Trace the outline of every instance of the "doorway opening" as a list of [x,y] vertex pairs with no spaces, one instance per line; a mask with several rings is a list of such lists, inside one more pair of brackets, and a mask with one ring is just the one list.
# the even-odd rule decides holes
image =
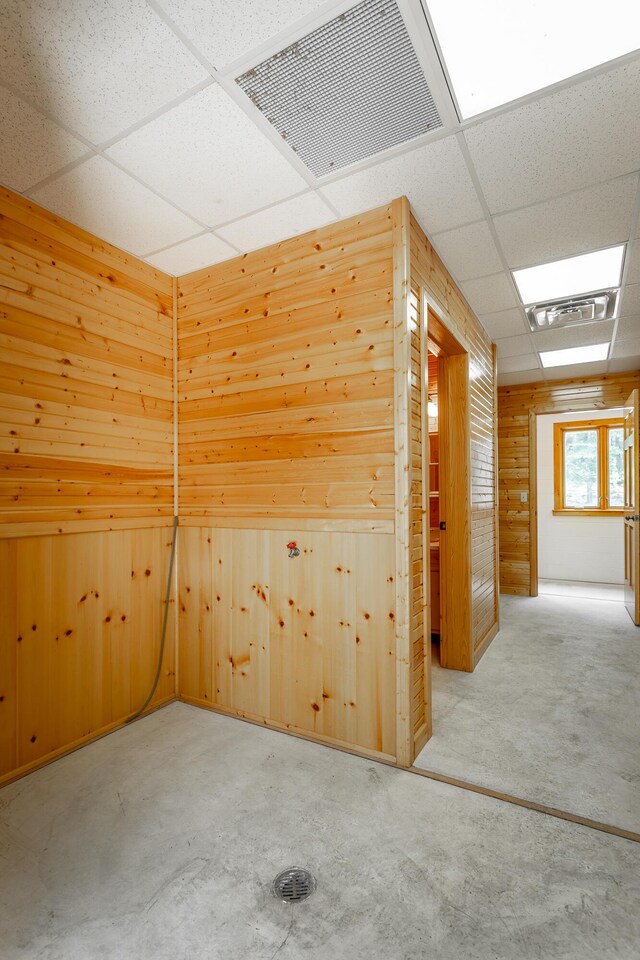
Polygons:
[[467,671],[473,670],[471,626],[470,469],[470,416],[468,350],[449,330],[442,316],[428,303],[427,310],[427,399],[429,495],[429,574],[432,648],[441,667]]
[[622,602],[624,598],[624,565],[622,520],[624,503],[623,464],[623,409],[613,409],[541,414],[536,417],[535,430],[536,453],[535,500],[537,507],[537,578],[539,595]]

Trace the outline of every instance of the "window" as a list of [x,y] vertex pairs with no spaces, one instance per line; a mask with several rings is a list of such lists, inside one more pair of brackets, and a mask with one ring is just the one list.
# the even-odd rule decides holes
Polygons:
[[624,502],[623,459],[623,424],[621,419],[604,419],[554,424],[554,514],[569,515],[622,515]]

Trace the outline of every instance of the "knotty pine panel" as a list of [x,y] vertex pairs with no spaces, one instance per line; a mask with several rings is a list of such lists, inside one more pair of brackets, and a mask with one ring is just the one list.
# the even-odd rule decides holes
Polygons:
[[198,517],[248,521],[259,517],[262,525],[288,518],[337,522],[392,522],[394,514],[392,237],[390,207],[384,207],[180,278],[178,283],[179,455],[180,515],[191,520]]
[[480,650],[488,634],[496,627],[498,610],[497,528],[494,372],[492,343],[415,219],[411,216],[411,263],[412,281],[426,291],[437,303],[449,319],[454,333],[469,349],[471,460],[472,609],[472,639],[475,653]]
[[179,609],[180,627],[179,695],[188,701],[337,744],[390,758],[395,756],[395,630],[394,539],[392,535],[306,531],[298,534],[299,557],[289,557],[287,532],[261,529],[225,529],[200,526],[181,528]]
[[170,277],[5,189],[0,189],[0,532],[0,537],[162,524],[173,514],[173,285]]
[[[504,593],[528,596],[532,591],[532,576],[536,581],[537,549],[536,475],[530,464],[530,429],[535,430],[535,415],[606,409],[623,405],[633,389],[640,387],[640,372],[602,375],[498,388],[500,551],[500,588]],[[521,503],[521,493],[527,493],[527,503]]]
[[[117,725],[142,705],[154,680],[160,645],[172,531],[168,526],[160,528],[0,539],[0,781],[25,772]],[[174,618],[170,609],[163,666],[151,707],[173,698],[175,691],[175,649]]]
[[425,513],[427,489],[423,466],[423,431],[427,422],[425,405],[426,401],[423,381],[427,358],[422,355],[426,340],[423,335],[423,311],[419,292],[412,289],[409,301],[409,314],[411,357],[410,364],[410,436],[411,440],[410,475],[410,540],[411,618],[410,634],[411,642],[411,710],[414,741],[414,754],[418,754],[431,732],[431,714],[430,651],[426,647],[426,567],[425,552],[427,548]]

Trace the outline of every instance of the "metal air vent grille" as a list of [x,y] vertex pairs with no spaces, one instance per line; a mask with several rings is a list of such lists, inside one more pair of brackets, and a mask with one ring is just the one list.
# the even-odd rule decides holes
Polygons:
[[546,329],[595,322],[612,319],[615,313],[619,289],[611,289],[588,294],[584,296],[563,299],[535,305],[525,308],[530,329],[535,332]]
[[392,0],[365,0],[237,78],[236,82],[316,176],[321,177],[442,126],[442,122],[397,4]]

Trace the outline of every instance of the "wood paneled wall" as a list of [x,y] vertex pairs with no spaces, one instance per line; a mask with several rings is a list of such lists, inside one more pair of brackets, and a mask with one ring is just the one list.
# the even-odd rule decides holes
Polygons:
[[394,494],[393,451],[393,362],[391,208],[382,208],[181,278],[178,292],[179,382],[180,517],[213,519],[254,523],[258,519],[361,521],[360,529],[392,529]]
[[[25,771],[115,726],[144,703],[155,675],[160,642],[172,529],[161,528],[0,539],[0,781]],[[152,706],[173,698],[175,670],[173,617],[169,617],[165,655],[161,676]]]
[[452,332],[469,352],[471,459],[471,504],[472,634],[475,660],[498,630],[497,542],[498,534],[496,481],[497,459],[495,436],[495,378],[493,344],[413,216],[411,222],[411,280],[433,300],[449,319]]
[[282,531],[188,527],[180,531],[180,695],[186,700],[336,744],[353,746],[388,759],[395,758],[395,702],[394,537],[387,534],[304,531],[300,539],[300,558],[290,559]]
[[411,534],[410,551],[412,600],[411,607],[412,704],[411,708],[415,757],[431,734],[431,691],[430,650],[427,646],[428,619],[425,615],[428,605],[429,590],[427,584],[429,563],[426,546],[428,539],[428,441],[425,373],[427,369],[426,342],[422,300],[417,290],[411,290],[409,319],[411,344],[410,379],[411,465]]
[[[155,672],[160,637],[173,511],[173,282],[169,277],[5,189],[0,189],[0,606],[0,775],[32,766],[118,723],[144,701]],[[174,694],[173,625],[156,703]]]
[[[634,373],[611,374],[584,378],[576,378],[498,388],[500,541],[500,588],[505,593],[525,596],[535,594],[537,587],[537,532],[535,442],[535,418],[537,414],[605,409],[623,405],[633,389],[640,386],[640,372]],[[521,503],[521,493],[527,493],[527,503]]]
[[[180,695],[189,700],[373,754],[395,757],[394,442],[393,403],[394,361],[391,207],[385,207],[181,278],[178,284],[180,508]],[[301,555],[290,558],[287,543],[296,541]]]
[[171,517],[173,496],[172,379],[172,283],[169,277],[6,190],[0,189],[0,460],[0,534],[4,536],[113,527]]

